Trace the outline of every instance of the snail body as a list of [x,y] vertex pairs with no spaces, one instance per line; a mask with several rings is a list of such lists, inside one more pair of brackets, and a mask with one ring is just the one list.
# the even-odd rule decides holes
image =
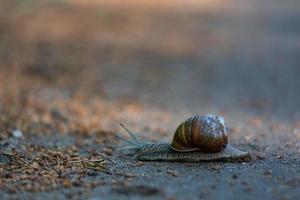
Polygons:
[[123,140],[133,145],[131,148],[135,150],[135,158],[139,160],[166,161],[200,162],[201,161],[226,160],[238,160],[246,158],[251,155],[247,152],[241,151],[228,144],[228,139],[227,128],[223,117],[211,115],[206,115],[202,116],[194,116],[187,119],[179,125],[175,132],[171,143],[162,143],[142,142],[137,139],[132,132],[129,131],[122,123],[121,126],[132,136],[133,140],[132,141],[119,137]]
[[234,161],[243,160],[249,158],[250,154],[247,152],[241,151],[235,148],[228,144],[225,150],[223,151],[215,153],[207,153],[199,151],[185,152],[177,152],[171,149],[169,143],[144,143],[143,147],[137,150],[134,158],[138,160],[145,161],[154,161],[177,162],[191,162],[214,161]]

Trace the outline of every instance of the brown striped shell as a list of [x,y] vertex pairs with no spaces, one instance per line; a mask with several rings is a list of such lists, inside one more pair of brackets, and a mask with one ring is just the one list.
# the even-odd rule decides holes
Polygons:
[[174,151],[183,152],[200,151],[209,153],[213,153],[222,151],[226,146],[228,141],[227,130],[223,117],[219,116],[209,115],[205,115],[203,116],[194,116],[189,118],[180,124],[175,132],[172,142],[170,146]]

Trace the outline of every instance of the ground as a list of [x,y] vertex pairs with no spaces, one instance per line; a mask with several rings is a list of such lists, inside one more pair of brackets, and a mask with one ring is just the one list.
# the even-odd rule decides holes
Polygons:
[[[297,199],[300,194],[300,101],[299,56],[300,48],[299,3],[295,1],[225,1],[156,1],[114,0],[109,2],[98,0],[79,1],[75,0],[40,1],[0,1],[0,195],[3,199],[161,199]],[[124,123],[143,140],[170,142],[172,135],[180,122],[195,114],[210,114],[223,115],[229,127],[229,142],[236,147],[251,152],[252,160],[243,162],[215,162],[193,163],[144,162],[136,160],[121,148],[126,145],[115,136],[129,137],[118,125]]]

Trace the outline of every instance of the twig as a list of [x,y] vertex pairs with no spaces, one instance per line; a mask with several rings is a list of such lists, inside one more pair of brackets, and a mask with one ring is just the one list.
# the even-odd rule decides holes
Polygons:
[[116,164],[116,160],[115,162],[113,159],[106,155],[102,153],[97,153],[102,156],[103,156],[103,157],[108,159],[109,160],[113,163]]

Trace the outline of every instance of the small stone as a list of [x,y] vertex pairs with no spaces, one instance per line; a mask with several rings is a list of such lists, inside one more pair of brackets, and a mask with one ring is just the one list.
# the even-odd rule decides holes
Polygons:
[[68,188],[72,186],[72,184],[70,180],[66,179],[64,179],[63,182],[63,187]]
[[278,154],[276,157],[278,158],[276,159],[283,159],[283,156]]
[[222,166],[217,164],[215,164],[211,166],[207,169],[214,170],[218,170],[222,169]]
[[172,176],[177,177],[179,176],[179,173],[177,171],[173,170],[168,170],[167,173],[168,174]]
[[272,170],[265,170],[263,173],[263,175],[268,176],[272,176]]
[[240,174],[233,174],[232,177],[234,179],[236,179],[240,177]]
[[98,175],[98,172],[94,170],[88,170],[87,173],[88,176],[94,176]]
[[137,176],[131,173],[127,173],[123,175],[128,178],[134,177]]
[[34,162],[33,161],[32,166],[34,169],[39,169],[39,165],[38,162]]
[[262,160],[266,158],[265,157],[264,155],[260,153],[256,153],[255,155],[254,153],[254,157],[258,160]]
[[16,129],[12,131],[12,136],[15,138],[22,138],[23,136],[23,134],[21,130],[17,129]]

